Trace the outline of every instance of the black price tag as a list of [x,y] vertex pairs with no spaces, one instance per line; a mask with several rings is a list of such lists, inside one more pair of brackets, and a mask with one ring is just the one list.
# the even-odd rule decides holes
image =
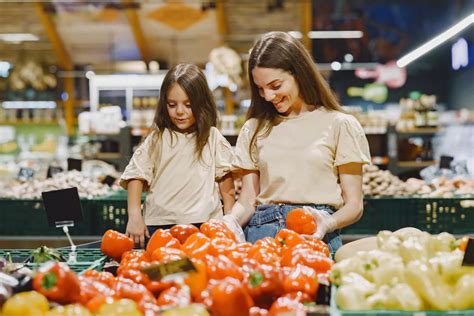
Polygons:
[[83,171],[82,170],[82,160],[80,159],[68,158],[67,161],[68,167],[68,171],[73,170]]
[[20,168],[17,178],[21,181],[27,181],[33,178],[35,173],[33,169],[25,167],[21,167],[23,168]]
[[45,208],[49,226],[53,227],[64,226],[73,226],[74,223],[81,222],[83,218],[81,205],[77,187],[72,188],[43,192],[42,193],[43,203]]
[[60,173],[64,170],[60,167],[54,166],[49,166],[47,172],[47,178],[52,178],[55,174]]
[[469,236],[467,243],[465,251],[464,256],[462,263],[463,266],[474,266],[474,238],[470,237]]
[[147,266],[142,268],[141,271],[148,275],[151,280],[160,280],[164,277],[182,273],[196,272],[197,271],[195,267],[188,257],[174,261],[168,263],[160,264],[151,264]]
[[108,175],[102,180],[102,183],[109,185],[107,186],[112,186],[116,180],[116,178],[112,176]]

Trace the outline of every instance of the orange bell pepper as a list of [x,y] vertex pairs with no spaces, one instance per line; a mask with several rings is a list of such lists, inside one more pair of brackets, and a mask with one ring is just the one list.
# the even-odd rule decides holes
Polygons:
[[179,249],[167,247],[162,247],[155,249],[151,256],[152,261],[158,261],[161,263],[165,263],[181,259],[186,256],[185,252]]
[[231,252],[228,253],[227,256],[230,260],[239,266],[242,266],[244,259],[246,259],[248,250],[252,247],[252,244],[248,242],[244,242],[246,243],[241,243],[236,245],[235,249]]
[[291,248],[299,244],[304,242],[304,238],[297,233],[291,230],[287,229],[281,229],[277,234],[275,238],[276,242],[281,246],[279,247],[284,247],[286,246]]
[[157,229],[150,239],[147,246],[146,251],[147,255],[151,258],[152,255],[155,250],[161,247],[167,247],[180,249],[181,245],[178,239],[174,238],[171,234],[169,230]]
[[304,305],[296,300],[286,297],[279,297],[272,305],[269,311],[269,316],[277,316],[284,313],[288,313],[288,314],[292,313],[297,314],[302,313],[306,310],[305,309]]
[[235,241],[235,236],[233,232],[229,230],[227,226],[223,221],[216,219],[212,219],[207,222],[202,224],[200,228],[200,232],[208,237],[212,239],[218,237],[222,237],[231,239]]
[[288,266],[293,267],[299,264],[304,265],[313,269],[318,273],[327,273],[331,268],[334,263],[330,258],[319,252],[315,252],[310,248],[303,244],[285,250],[282,255],[280,262],[282,266]]
[[172,227],[171,226],[170,232],[172,236],[179,240],[181,244],[185,244],[184,243],[188,237],[200,231],[199,230],[196,226],[195,226],[191,224],[179,224]]
[[45,263],[41,266],[33,280],[33,289],[44,295],[50,300],[63,304],[75,303],[80,300],[80,283],[78,278],[74,272],[64,263],[52,262],[53,261]]
[[226,256],[236,248],[236,243],[234,240],[227,238],[218,237],[213,239],[212,238],[209,250],[209,254],[216,256],[220,254],[226,255]]
[[231,277],[242,281],[244,276],[243,273],[239,267],[229,259],[223,255],[220,255],[216,257],[208,255],[205,255],[205,261],[207,270],[207,274],[209,279],[214,279],[218,280],[223,279],[227,277]]
[[249,310],[254,304],[249,294],[247,293],[245,288],[240,281],[233,278],[228,277],[213,284],[209,292],[211,303],[210,311],[213,316],[249,316]]
[[283,288],[280,277],[278,268],[272,265],[261,264],[250,261],[245,269],[249,271],[244,281],[246,287],[248,292],[256,304],[261,307],[269,308],[274,300],[282,294],[283,294]]
[[296,232],[300,234],[312,235],[316,232],[317,226],[316,222],[314,218],[310,212],[302,208],[292,209],[287,215],[286,220],[286,226],[287,228]]
[[196,300],[200,300],[202,291],[206,289],[208,282],[207,270],[205,264],[200,260],[195,259],[191,259],[193,264],[197,271],[188,273],[188,275],[185,280],[185,284],[189,286],[192,297]]
[[210,239],[202,233],[196,233],[189,237],[183,245],[182,249],[189,257],[199,259],[203,259],[205,255],[209,253],[210,243]]
[[107,256],[112,258],[117,261],[120,261],[121,257],[124,252],[132,250],[134,246],[134,241],[126,235],[116,231],[112,230],[107,230],[102,238],[101,246],[101,250],[103,254]]
[[315,298],[318,288],[319,284],[317,278],[317,273],[312,268],[302,265],[298,264],[297,266],[286,269],[281,269],[281,273],[280,276],[282,281],[283,287],[285,293],[297,292],[300,291],[308,294],[313,299]]

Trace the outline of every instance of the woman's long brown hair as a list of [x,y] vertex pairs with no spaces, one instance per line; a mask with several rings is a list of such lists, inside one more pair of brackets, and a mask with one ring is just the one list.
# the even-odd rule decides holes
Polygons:
[[169,70],[164,79],[161,88],[160,95],[154,119],[153,130],[161,137],[166,128],[173,133],[176,129],[169,116],[167,108],[167,99],[169,91],[174,84],[178,84],[186,93],[191,104],[191,109],[196,121],[195,125],[196,139],[196,154],[198,158],[202,158],[202,152],[208,141],[210,132],[212,126],[216,126],[217,120],[217,108],[213,97],[204,74],[196,65],[190,64],[178,64]]
[[343,111],[331,90],[319,71],[311,56],[300,41],[285,32],[271,32],[266,34],[256,42],[251,51],[249,59],[248,70],[249,81],[251,89],[251,104],[247,113],[247,119],[253,118],[257,118],[257,128],[251,140],[249,148],[249,153],[256,140],[257,136],[264,128],[264,135],[268,135],[273,127],[281,122],[281,117],[271,102],[267,101],[259,95],[259,90],[253,79],[252,71],[255,67],[280,69],[293,75],[298,85],[301,97],[307,105],[322,106],[330,110],[337,111]]

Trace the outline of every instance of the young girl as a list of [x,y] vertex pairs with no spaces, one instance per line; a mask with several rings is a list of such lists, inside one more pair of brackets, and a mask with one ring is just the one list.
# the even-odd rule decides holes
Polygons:
[[357,221],[362,214],[362,165],[370,162],[369,147],[363,129],[353,116],[343,113],[334,96],[319,72],[310,55],[298,40],[284,32],[272,32],[263,36],[254,46],[250,54],[248,70],[251,90],[251,105],[247,114],[248,120],[240,132],[237,143],[235,167],[243,170],[242,189],[239,199],[228,216],[245,226],[247,241],[253,242],[267,236],[273,236],[285,226],[286,215],[294,208],[307,207],[316,219],[318,228],[313,237],[325,240],[333,253],[342,245],[338,230]]
[[[125,233],[143,248],[145,237],[150,237],[157,228],[164,225],[191,223],[201,223],[213,218],[222,218],[222,207],[216,181],[222,197],[224,212],[230,211],[234,203],[234,186],[231,172],[232,153],[231,146],[215,127],[217,118],[216,106],[204,75],[197,66],[189,64],[179,64],[171,69],[165,77],[161,87],[160,96],[154,120],[153,130],[134,153],[120,180],[121,186],[128,190],[128,223]],[[147,191],[142,218],[141,201],[141,193]]]

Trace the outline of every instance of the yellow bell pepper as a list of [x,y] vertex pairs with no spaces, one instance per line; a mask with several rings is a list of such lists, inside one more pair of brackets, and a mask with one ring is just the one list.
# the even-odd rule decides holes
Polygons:
[[91,316],[92,314],[84,307],[78,304],[69,304],[71,305],[59,306],[58,306],[54,308],[47,312],[46,312],[45,316]]
[[35,291],[30,291],[26,292],[19,293],[8,299],[3,306],[2,313],[3,316],[42,316],[48,311],[49,307],[48,301],[45,296]]
[[123,316],[140,316],[143,314],[139,310],[137,304],[133,300],[127,299],[121,299],[110,303],[106,303],[101,306],[97,315],[98,316],[108,316],[112,315]]

